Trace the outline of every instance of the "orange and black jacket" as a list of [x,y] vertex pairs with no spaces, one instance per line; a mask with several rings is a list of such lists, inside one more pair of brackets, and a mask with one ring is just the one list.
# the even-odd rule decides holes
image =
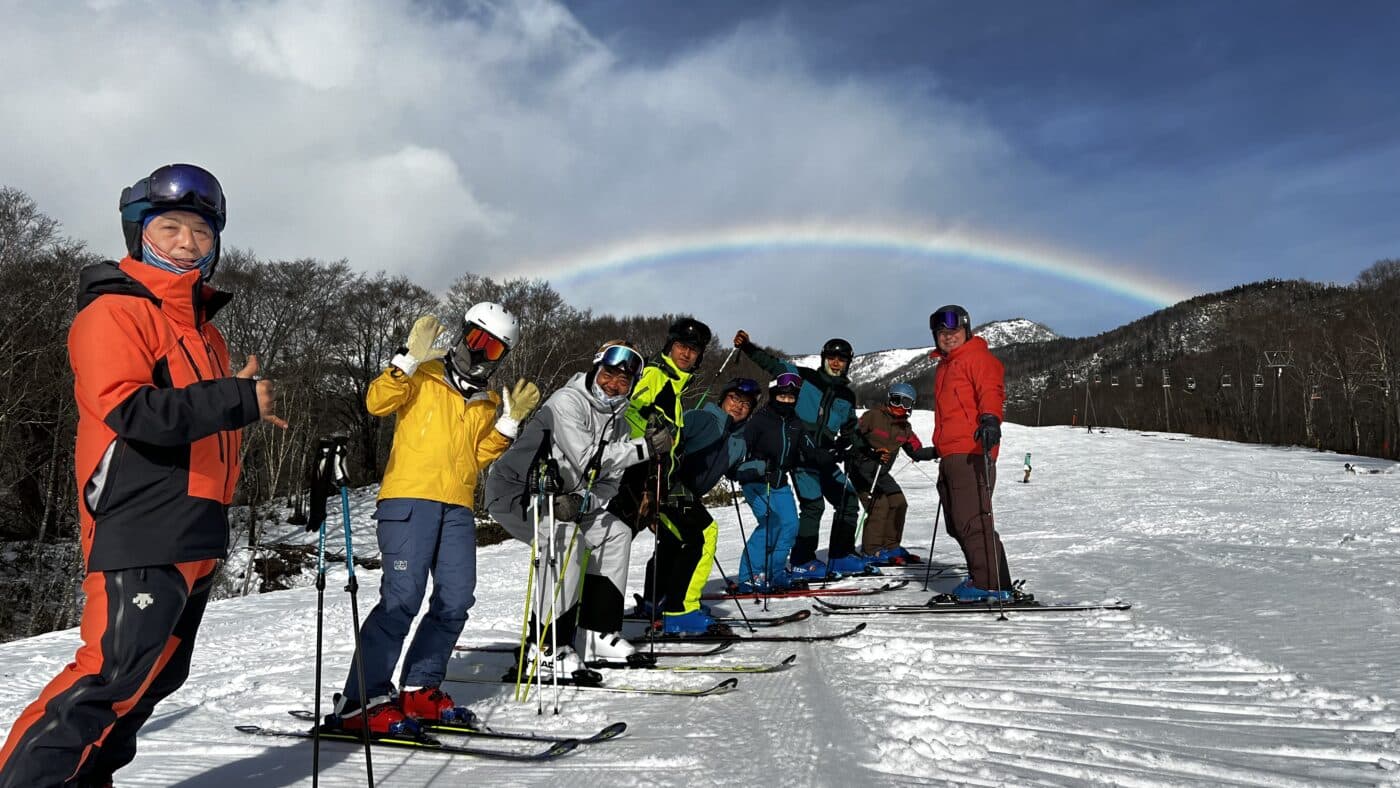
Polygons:
[[203,284],[195,271],[178,276],[129,258],[86,267],[81,274],[77,315],[67,337],[79,415],[75,460],[82,544],[88,572],[227,557],[228,538],[226,510],[238,480],[242,427],[260,420],[254,380],[231,377],[227,348],[220,332],[207,321],[232,297]]
[[[1005,395],[1003,365],[991,352],[985,340],[979,336],[974,336],[950,352],[934,351],[942,359],[935,368],[934,385],[935,427],[932,442],[941,458],[954,455],[980,453],[983,449],[974,436],[981,414],[991,414],[1003,420]],[[991,447],[991,459],[997,459],[999,447]]]

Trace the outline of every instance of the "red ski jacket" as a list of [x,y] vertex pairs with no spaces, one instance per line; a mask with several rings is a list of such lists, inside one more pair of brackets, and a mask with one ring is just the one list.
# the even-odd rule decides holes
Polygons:
[[[990,351],[984,339],[975,336],[949,353],[935,352],[942,358],[935,370],[934,387],[935,426],[932,441],[941,457],[982,452],[982,447],[973,437],[981,414],[991,414],[1003,419],[1005,394],[1003,365]],[[998,453],[994,447],[990,455],[995,459]]]

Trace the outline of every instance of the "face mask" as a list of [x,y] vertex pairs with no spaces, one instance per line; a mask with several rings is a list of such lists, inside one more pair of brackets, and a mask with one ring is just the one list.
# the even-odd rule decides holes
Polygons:
[[611,410],[615,410],[628,401],[628,394],[610,395],[597,383],[595,382],[591,384],[591,393],[598,402]]

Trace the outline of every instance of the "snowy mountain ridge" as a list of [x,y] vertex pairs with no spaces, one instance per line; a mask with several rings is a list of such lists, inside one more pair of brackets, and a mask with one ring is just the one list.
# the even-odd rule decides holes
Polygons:
[[[890,349],[857,354],[852,362],[850,376],[852,384],[857,387],[869,385],[888,384],[902,380],[911,380],[934,365],[929,356],[935,347],[930,346]],[[1014,344],[1045,341],[1060,338],[1054,331],[1024,317],[986,323],[973,328],[974,335],[983,337],[992,349]],[[821,363],[819,354],[790,357],[789,361],[799,366],[816,367]]]

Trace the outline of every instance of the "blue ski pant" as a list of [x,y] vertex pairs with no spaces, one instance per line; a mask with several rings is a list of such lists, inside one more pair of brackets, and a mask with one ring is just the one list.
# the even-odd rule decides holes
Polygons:
[[756,525],[749,537],[740,564],[737,582],[753,582],[755,573],[767,580],[786,571],[787,561],[797,536],[798,528],[798,513],[791,488],[786,485],[771,489],[764,483],[743,484],[743,493],[754,514]]
[[430,576],[434,587],[428,606],[404,658],[399,687],[436,687],[443,681],[450,656],[475,601],[476,569],[475,525],[473,512],[467,507],[423,499],[399,498],[381,500],[374,516],[378,523],[377,538],[383,564],[379,601],[366,618],[360,632],[360,654],[364,667],[366,690],[362,693],[353,661],[343,691],[351,701],[365,701],[388,695],[393,691],[392,674],[409,631],[420,610]]

